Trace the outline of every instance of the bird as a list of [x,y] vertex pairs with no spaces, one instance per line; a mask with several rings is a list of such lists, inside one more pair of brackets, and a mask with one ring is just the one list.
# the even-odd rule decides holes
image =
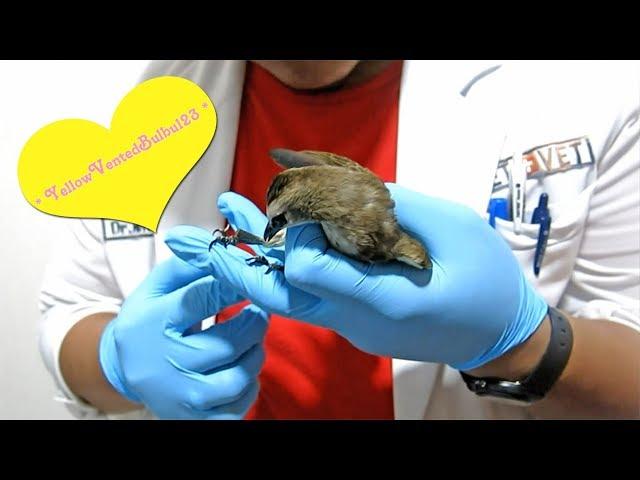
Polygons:
[[[266,194],[266,212],[268,221],[262,238],[249,232],[239,231],[232,237],[218,237],[224,244],[255,243],[271,247],[283,244],[287,227],[310,223],[316,223],[320,225],[331,247],[351,258],[367,263],[399,261],[418,269],[426,269],[432,267],[429,255],[421,243],[402,230],[397,221],[394,210],[395,204],[383,181],[367,168],[348,158],[334,153],[309,150],[296,151],[283,148],[274,148],[269,151],[269,155],[277,164],[285,169],[273,178]],[[283,270],[283,266],[271,263],[263,256],[257,256],[247,260],[253,264],[261,264],[269,266],[268,272],[272,270]]]

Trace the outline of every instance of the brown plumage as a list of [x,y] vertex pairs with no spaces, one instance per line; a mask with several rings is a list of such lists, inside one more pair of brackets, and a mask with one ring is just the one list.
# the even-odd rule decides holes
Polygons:
[[269,221],[264,237],[266,242],[286,227],[311,222],[319,223],[333,248],[361,261],[372,262],[400,261],[417,268],[428,268],[432,264],[423,246],[399,228],[394,212],[394,203],[386,186],[374,173],[346,157],[326,152],[275,149],[270,151],[270,156],[280,165],[286,169],[274,178],[267,193],[267,214]]

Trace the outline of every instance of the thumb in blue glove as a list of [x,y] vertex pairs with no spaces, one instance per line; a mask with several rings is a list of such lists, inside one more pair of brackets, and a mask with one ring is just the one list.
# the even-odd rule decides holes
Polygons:
[[119,393],[133,402],[142,403],[160,418],[175,419],[241,419],[257,398],[258,388],[257,377],[264,360],[262,342],[266,329],[267,314],[252,304],[244,308],[236,317],[224,323],[191,335],[184,335],[191,326],[217,313],[220,309],[243,300],[230,286],[212,277],[174,257],[156,266],[135,292],[126,299],[118,316],[108,324],[100,339],[99,361],[106,378]]

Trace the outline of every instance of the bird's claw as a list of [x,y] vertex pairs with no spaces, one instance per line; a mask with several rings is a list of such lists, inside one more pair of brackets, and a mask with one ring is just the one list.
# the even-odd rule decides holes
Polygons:
[[208,248],[210,252],[214,244],[222,244],[225,248],[229,245],[235,245],[238,243],[237,234],[227,235],[227,231],[229,230],[229,225],[223,229],[215,229],[212,233],[213,239],[210,243]]
[[[213,239],[209,245],[209,252],[214,244],[222,244],[225,248],[229,245],[237,245],[239,242],[239,237],[238,233],[231,235],[226,235],[229,229],[229,225],[223,229],[215,229],[212,233]],[[263,265],[269,267],[264,274],[267,274],[275,270],[284,271],[284,266],[276,263],[271,263],[265,256],[256,256],[246,259],[247,264],[251,266],[258,265]]]
[[268,267],[267,272],[266,270],[265,274],[271,273],[270,272],[275,270],[280,271],[284,271],[284,266],[280,264],[276,263],[271,263],[266,257],[262,256],[251,257],[246,259],[247,264],[251,266],[258,265],[264,265]]

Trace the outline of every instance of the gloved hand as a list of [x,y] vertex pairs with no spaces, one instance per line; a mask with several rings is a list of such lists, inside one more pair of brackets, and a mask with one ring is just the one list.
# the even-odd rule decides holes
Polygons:
[[125,301],[119,314],[106,327],[101,337],[99,352],[99,361],[106,378],[119,393],[134,402],[142,403],[161,419],[241,419],[256,399],[259,387],[257,377],[264,360],[262,342],[266,329],[266,313],[254,305],[247,306],[233,319],[200,332],[189,335],[183,335],[189,327],[217,313],[220,309],[243,300],[230,286],[189,265],[178,258],[173,257],[155,267],[141,284]]
[[[419,270],[397,262],[385,264],[365,264],[351,259],[330,248],[319,225],[309,224],[288,229],[285,248],[285,272],[273,271],[265,275],[266,267],[248,266],[244,260],[249,255],[238,249],[216,245],[208,252],[211,234],[198,228],[181,226],[170,231],[166,238],[167,244],[179,257],[229,283],[256,304],[269,311],[333,329],[361,349],[371,353],[399,358],[448,364],[460,370],[470,370],[493,360],[524,341],[535,331],[546,315],[547,305],[528,283],[507,244],[481,217],[465,206],[416,193],[393,184],[387,184],[396,203],[398,224],[427,247],[433,263],[432,270]],[[230,223],[245,222],[257,234],[267,222],[256,207],[237,195],[225,192],[219,199],[220,209],[230,215]]]

